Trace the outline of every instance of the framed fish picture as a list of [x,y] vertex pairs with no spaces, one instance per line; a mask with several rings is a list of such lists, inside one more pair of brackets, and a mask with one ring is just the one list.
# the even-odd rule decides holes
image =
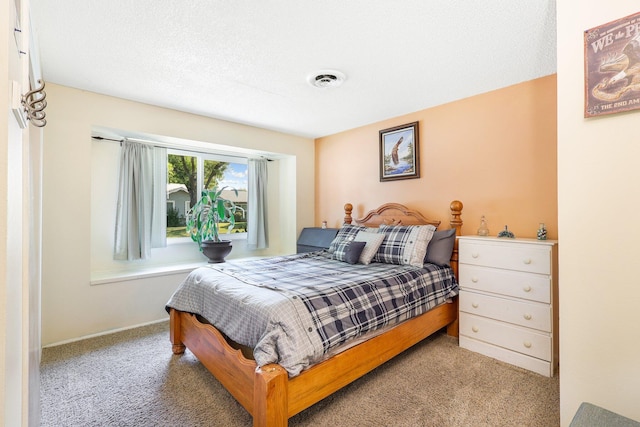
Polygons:
[[380,155],[380,182],[405,179],[419,178],[419,141],[418,122],[411,123],[379,131]]

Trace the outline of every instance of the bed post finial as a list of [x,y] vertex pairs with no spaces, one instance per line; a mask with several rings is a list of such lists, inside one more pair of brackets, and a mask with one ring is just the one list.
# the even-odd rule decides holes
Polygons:
[[352,204],[348,203],[347,202],[344,206],[345,217],[344,218],[344,223],[349,224],[353,223],[352,222],[352,212],[353,208]]
[[[462,202],[455,200],[451,202],[450,207],[451,216],[450,223],[451,228],[456,228],[456,236],[460,236],[462,233],[461,229],[463,224],[461,217],[463,206]],[[459,259],[458,244],[458,238],[454,242],[454,246],[450,264],[456,277],[459,278],[458,273],[458,263]],[[448,330],[448,334],[454,336],[458,336],[458,321],[456,320]]]
[[458,200],[453,200],[450,205],[451,217],[450,222],[451,228],[456,228],[456,234],[461,236],[461,229],[463,222],[461,218],[461,214],[463,207],[463,203]]

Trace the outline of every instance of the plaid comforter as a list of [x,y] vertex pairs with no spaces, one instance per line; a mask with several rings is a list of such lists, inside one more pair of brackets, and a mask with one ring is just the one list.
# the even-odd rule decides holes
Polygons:
[[279,363],[293,376],[322,358],[328,352],[356,337],[419,315],[457,295],[458,288],[451,269],[428,264],[424,268],[378,263],[353,265],[334,260],[324,251],[303,254],[250,260],[230,261],[197,269],[189,275],[167,303],[167,307],[200,314],[233,340],[253,348],[256,361],[260,366],[270,363]]

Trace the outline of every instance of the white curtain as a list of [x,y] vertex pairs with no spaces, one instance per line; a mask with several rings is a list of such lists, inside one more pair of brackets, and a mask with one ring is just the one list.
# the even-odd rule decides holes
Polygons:
[[[129,260],[148,259],[151,253],[152,241],[152,229],[156,233],[163,233],[153,238],[153,247],[166,246],[166,149],[159,148],[126,140],[122,141],[121,150],[119,185],[116,219],[114,254],[114,260]],[[164,177],[160,176],[164,168]]]
[[252,250],[268,248],[267,211],[267,160],[261,159],[248,159],[248,199],[247,248]]
[[167,247],[166,233],[167,215],[166,213],[167,201],[167,149],[160,147],[153,147],[153,181],[154,185],[151,218],[151,248]]

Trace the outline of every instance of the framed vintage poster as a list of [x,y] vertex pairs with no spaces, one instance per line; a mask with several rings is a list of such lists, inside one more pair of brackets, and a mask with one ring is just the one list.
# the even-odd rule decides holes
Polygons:
[[591,117],[633,110],[640,108],[640,12],[585,31],[584,36],[585,64],[585,102],[584,117]]
[[386,181],[406,179],[419,178],[419,145],[418,122],[411,123],[379,131],[380,155],[380,182]]

